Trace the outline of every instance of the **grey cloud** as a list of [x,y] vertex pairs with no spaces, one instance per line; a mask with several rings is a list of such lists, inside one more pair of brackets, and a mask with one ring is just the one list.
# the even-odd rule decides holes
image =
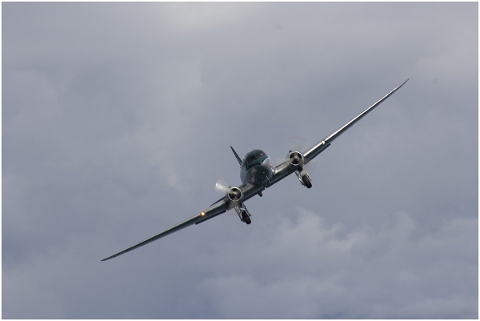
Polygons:
[[[155,3],[7,3],[3,4],[3,181],[3,318],[453,318],[476,318],[478,311],[478,108],[478,20],[476,3],[307,3],[303,4]],[[241,155],[251,148],[261,148],[274,158],[285,157],[290,136],[306,137],[306,145],[315,144],[407,78],[411,81],[375,111],[347,132],[319,157],[311,189],[302,188],[294,176],[287,178],[247,203],[254,222],[247,227],[230,213],[182,231],[111,261],[100,263],[100,259],[152,235],[200,211],[220,197],[212,188],[220,176],[232,185],[240,183],[237,164],[228,146],[233,145]]]
[[[458,238],[458,234],[467,235],[472,239],[476,238],[476,219],[459,219],[443,222],[441,230],[435,233],[425,235],[417,223],[407,213],[396,213],[387,218],[387,222],[377,229],[367,225],[351,230],[340,224],[328,226],[319,214],[299,208],[296,222],[284,219],[277,223],[275,234],[267,239],[259,233],[249,245],[251,253],[261,249],[263,258],[274,264],[260,272],[248,270],[207,279],[203,286],[211,291],[221,317],[228,318],[235,316],[243,318],[350,318],[355,317],[374,318],[383,317],[392,318],[400,313],[406,318],[453,317],[450,309],[459,303],[463,308],[472,307],[470,313],[474,313],[475,289],[468,290],[459,285],[464,281],[476,279],[475,246]],[[439,282],[446,271],[455,271],[465,264],[469,266],[467,274],[459,275],[445,282]],[[425,315],[420,306],[429,306],[434,312]],[[301,247],[309,256],[297,251]],[[428,296],[431,292],[444,295]],[[214,294],[230,292],[227,296]],[[274,305],[278,308],[273,311],[269,308]],[[471,297],[470,305],[464,301]],[[250,307],[245,309],[238,302]],[[451,256],[457,257],[451,261]]]

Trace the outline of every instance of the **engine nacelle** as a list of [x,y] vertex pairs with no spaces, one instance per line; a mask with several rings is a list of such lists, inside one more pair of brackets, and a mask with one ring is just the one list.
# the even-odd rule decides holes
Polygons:
[[300,152],[296,151],[291,151],[287,156],[287,160],[288,158],[290,162],[290,166],[291,166],[295,168],[302,168],[304,164],[304,158],[302,154]]
[[227,192],[226,195],[226,201],[230,203],[231,202],[238,202],[243,198],[243,194],[241,190],[237,187],[230,187]]

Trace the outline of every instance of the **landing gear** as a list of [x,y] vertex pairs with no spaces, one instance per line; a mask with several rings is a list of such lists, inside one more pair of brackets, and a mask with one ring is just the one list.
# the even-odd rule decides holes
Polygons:
[[251,220],[250,216],[251,216],[248,210],[244,204],[239,204],[239,205],[234,207],[235,210],[241,221],[246,223],[247,224],[251,224]]
[[307,188],[311,188],[312,186],[311,179],[307,172],[304,168],[299,168],[295,173],[297,176],[302,185],[306,186]]
[[250,217],[246,211],[242,211],[241,213],[242,219],[247,225],[250,224],[251,224],[251,221]]
[[302,176],[302,181],[303,185],[307,187],[307,188],[311,188],[312,186],[311,180],[309,176],[307,175],[309,174]]

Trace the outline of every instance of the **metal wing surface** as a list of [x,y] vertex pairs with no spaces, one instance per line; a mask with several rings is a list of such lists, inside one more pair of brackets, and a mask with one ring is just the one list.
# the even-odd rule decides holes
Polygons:
[[395,88],[375,103],[369,107],[357,116],[341,127],[334,132],[330,135],[303,153],[305,159],[305,163],[307,163],[315,157],[325,149],[338,137],[352,126],[358,121],[374,109],[405,84],[409,79],[408,79],[400,85]]
[[[387,94],[383,97],[347,123],[318,143],[307,150],[303,153],[305,164],[309,162],[324,150],[329,147],[331,143],[343,133],[371,111],[374,109],[384,101],[391,95],[403,86],[409,79],[403,82],[403,83],[392,90]],[[269,187],[290,174],[294,171],[289,165],[287,160],[277,166],[274,174],[266,186]]]
[[[100,261],[105,261],[116,257],[138,248],[163,237],[178,231],[184,228],[194,224],[198,224],[203,222],[214,217],[224,213],[228,210],[233,208],[234,204],[228,203],[224,200],[220,199],[220,200],[214,203],[211,207],[188,219],[170,228],[139,243],[117,253]],[[239,187],[243,194],[242,202],[246,201],[264,189],[263,186],[244,185]]]
[[224,201],[222,202],[218,202],[214,204],[209,208],[190,218],[162,232],[139,243],[117,253],[102,260],[105,261],[116,257],[145,245],[156,240],[180,230],[191,225],[200,223],[215,216],[219,215],[225,212],[228,208],[228,204]]

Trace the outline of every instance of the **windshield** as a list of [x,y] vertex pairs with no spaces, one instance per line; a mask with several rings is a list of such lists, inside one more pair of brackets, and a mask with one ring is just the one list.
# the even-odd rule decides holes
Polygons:
[[259,150],[254,150],[252,151],[246,155],[245,159],[245,163],[247,170],[254,166],[262,164],[264,160],[268,157],[263,151]]

